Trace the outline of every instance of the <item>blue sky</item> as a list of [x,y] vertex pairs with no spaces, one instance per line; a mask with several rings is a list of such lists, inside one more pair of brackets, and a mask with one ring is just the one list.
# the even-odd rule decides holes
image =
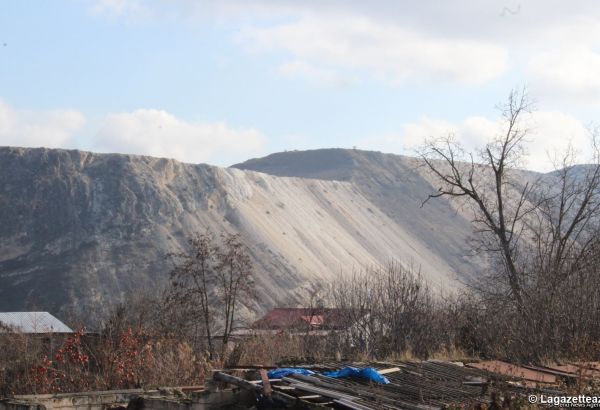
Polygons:
[[498,113],[494,106],[504,100],[512,88],[526,86],[538,109],[531,117],[530,169],[548,169],[548,153],[572,143],[585,161],[587,129],[594,121],[600,101],[600,7],[593,1],[489,1],[461,0],[453,2],[365,1],[265,1],[116,0],[16,1],[0,1],[0,145],[58,147],[172,157],[185,161],[226,165],[275,151],[329,147],[354,147],[408,154],[426,138],[454,133],[469,149],[482,144],[498,131]]

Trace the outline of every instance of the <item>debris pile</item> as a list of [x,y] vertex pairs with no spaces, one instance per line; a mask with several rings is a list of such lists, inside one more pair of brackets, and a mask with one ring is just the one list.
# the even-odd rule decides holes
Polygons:
[[155,410],[262,409],[320,409],[327,408],[360,410],[377,409],[397,409],[426,410],[460,408],[518,408],[531,395],[563,396],[584,382],[589,386],[600,381],[600,362],[535,365],[521,365],[495,360],[466,363],[430,360],[426,361],[370,362],[323,362],[316,364],[288,363],[285,367],[253,366],[242,366],[214,372],[213,378],[203,386],[194,386],[148,390],[133,390],[17,396],[0,400],[0,410],[15,410],[32,407],[67,410],[101,410],[106,409]]
[[265,369],[236,369],[237,373],[244,373],[244,377],[234,376],[231,371],[219,371],[214,374],[214,381],[236,386],[254,393],[257,408],[341,408],[362,410],[369,409],[404,409],[427,410],[462,407],[479,408],[495,403],[500,406],[506,406],[526,400],[528,394],[565,395],[564,389],[570,385],[575,385],[581,377],[588,378],[600,377],[600,363],[571,364],[560,366],[522,366],[500,361],[484,361],[465,364],[457,362],[431,361],[422,362],[404,361],[391,363],[383,362],[325,363],[274,369],[267,373]]

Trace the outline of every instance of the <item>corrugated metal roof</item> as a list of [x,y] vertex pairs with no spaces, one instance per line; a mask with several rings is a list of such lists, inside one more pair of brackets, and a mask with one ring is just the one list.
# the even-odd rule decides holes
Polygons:
[[71,333],[74,331],[48,312],[0,312],[0,323],[4,324],[15,329],[16,331],[26,333]]
[[[348,409],[367,410],[393,409],[438,410],[450,408],[517,408],[530,395],[568,396],[566,388],[577,385],[577,375],[564,373],[564,376],[544,371],[528,373],[529,369],[506,362],[480,362],[493,370],[466,367],[461,363],[437,361],[348,362],[344,361],[309,363],[302,364],[290,357],[290,362],[278,363],[282,367],[291,367],[309,369],[318,373],[310,376],[297,374],[269,380],[274,395],[290,403],[311,408],[318,406],[330,409],[343,407]],[[359,368],[375,368],[389,380],[390,384],[380,385],[370,380],[357,378],[336,378],[324,376],[323,370],[337,370],[348,366]],[[214,379],[263,392],[261,385],[247,382],[229,374],[224,378],[222,372],[215,372]],[[507,367],[511,369],[510,374],[506,374]],[[546,379],[540,375],[553,376]],[[247,376],[253,377],[252,373],[248,371]],[[243,365],[235,367],[241,370]],[[553,379],[555,383],[547,383]]]

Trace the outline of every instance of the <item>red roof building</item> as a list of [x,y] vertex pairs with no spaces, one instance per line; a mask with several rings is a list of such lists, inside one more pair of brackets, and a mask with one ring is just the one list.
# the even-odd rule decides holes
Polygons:
[[321,308],[273,308],[264,316],[255,322],[252,327],[256,329],[283,330],[330,330],[343,328],[343,318],[339,309]]

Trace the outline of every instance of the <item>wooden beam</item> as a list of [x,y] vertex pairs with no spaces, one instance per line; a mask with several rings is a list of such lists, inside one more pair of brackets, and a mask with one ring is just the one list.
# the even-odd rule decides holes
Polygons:
[[246,380],[218,371],[214,373],[213,378],[215,381],[219,381],[234,385],[239,387],[243,389],[253,391],[262,390],[262,388]]
[[[248,382],[255,384],[259,384],[264,382],[261,380],[251,380]],[[271,383],[275,383],[281,381],[281,379],[277,378],[275,379],[269,379],[270,384]]]
[[269,378],[266,370],[264,369],[260,369],[259,372],[260,375],[263,383],[263,394],[267,396],[270,396],[273,390],[269,381]]
[[303,396],[298,396],[299,399],[303,400],[307,400],[323,398],[323,396],[319,395],[307,395]]
[[402,370],[398,367],[393,367],[391,368],[378,370],[378,372],[382,375],[383,375],[400,371]]
[[296,389],[292,386],[286,385],[275,385],[274,388],[281,390],[294,390]]
[[[246,380],[218,371],[214,373],[213,378],[215,381],[219,381],[234,385],[239,387],[245,390],[251,391],[258,395],[263,394],[263,390],[261,386],[256,385]],[[282,392],[276,391],[272,391],[272,397],[280,400],[290,406],[294,406],[298,403],[298,399]]]

